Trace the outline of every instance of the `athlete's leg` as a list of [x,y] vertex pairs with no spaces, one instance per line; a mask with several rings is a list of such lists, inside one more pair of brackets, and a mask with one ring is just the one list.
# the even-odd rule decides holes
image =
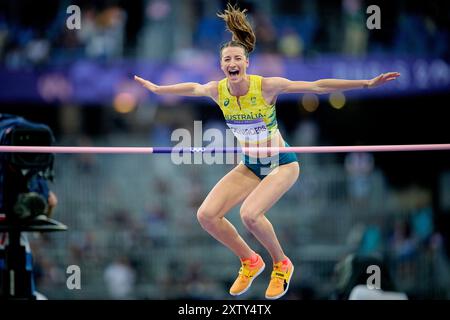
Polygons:
[[292,162],[278,167],[275,172],[273,172],[264,178],[255,189],[251,192],[242,205],[240,212],[243,223],[247,228],[269,252],[274,262],[278,262],[286,258],[276,235],[273,227],[269,220],[265,217],[265,213],[279,200],[284,193],[288,191],[298,178],[300,170],[298,162]]
[[210,192],[198,210],[197,217],[202,227],[216,239],[226,246],[242,259],[251,257],[253,253],[251,249],[238,233],[234,226],[224,217],[227,212],[236,205],[244,200],[255,188],[259,184],[261,180],[254,175],[246,166],[241,163],[232,170],[219,181]]
[[269,252],[273,260],[273,269],[270,282],[267,288],[265,295],[266,299],[277,299],[283,296],[288,290],[294,267],[291,261],[285,255],[278,240],[272,225],[264,215],[294,183],[297,179],[299,174],[299,166],[298,162],[293,162],[278,167],[275,172],[268,175],[252,192],[244,202],[241,208],[241,216],[245,225],[260,242]]

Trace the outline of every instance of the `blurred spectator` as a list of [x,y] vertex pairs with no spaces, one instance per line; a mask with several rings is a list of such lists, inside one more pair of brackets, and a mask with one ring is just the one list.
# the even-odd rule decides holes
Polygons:
[[167,240],[169,236],[168,221],[167,222],[168,215],[166,211],[162,206],[158,205],[151,206],[153,207],[148,207],[145,211],[145,221],[147,228],[147,234],[151,241],[151,245],[158,248],[161,248],[167,245]]
[[87,261],[96,262],[100,261],[101,256],[99,251],[97,247],[98,246],[96,238],[95,231],[89,230],[90,231],[78,232],[74,232],[72,231],[68,245],[68,248],[70,255],[69,257],[70,263],[80,265],[83,261]]
[[201,300],[206,299],[214,299],[218,292],[224,288],[218,288],[216,281],[211,281],[206,274],[203,269],[203,264],[199,262],[192,262],[187,267],[187,272],[184,280],[185,286],[186,298],[191,299]]
[[398,53],[406,53],[418,55],[424,55],[430,49],[428,44],[427,37],[427,31],[422,17],[418,14],[401,14],[399,20],[398,32],[396,34],[396,49]]
[[36,288],[43,291],[53,287],[54,288],[60,287],[65,284],[66,278],[65,268],[61,266],[54,262],[53,260],[42,254],[43,255],[35,255],[33,263],[33,273],[36,269]]
[[162,295],[159,296],[163,299],[174,299],[181,298],[184,294],[185,287],[178,275],[182,275],[184,272],[183,268],[178,260],[174,256],[173,259],[168,262],[166,269],[168,271],[162,274],[159,274],[156,280],[159,282],[159,286],[162,290]]
[[364,201],[369,196],[371,189],[371,179],[374,168],[374,159],[372,154],[364,152],[356,153],[348,153],[345,158],[345,167],[348,177],[348,186],[349,192],[352,198],[357,201]]
[[383,248],[383,240],[381,231],[379,227],[375,225],[370,225],[366,227],[366,228],[362,237],[361,242],[358,249],[358,254],[365,256],[378,254],[382,254]]
[[128,258],[125,256],[121,256],[108,265],[104,271],[104,279],[109,295],[114,299],[130,299],[134,298],[135,290],[136,272],[130,263]]
[[418,240],[424,243],[428,241],[432,235],[434,231],[433,216],[433,211],[431,206],[425,206],[420,208],[412,214],[411,225],[412,225],[412,229],[414,233]]
[[392,251],[394,261],[396,261],[401,264],[410,261],[414,258],[417,253],[417,243],[416,239],[414,239],[409,220],[405,217],[399,218],[394,222],[393,232],[389,240],[389,247]]
[[364,9],[360,0],[343,0],[343,14],[342,18],[344,22],[344,26],[343,30],[344,34],[344,40],[342,46],[342,52],[348,55],[357,56],[362,56],[366,54],[368,37],[368,29],[365,27],[366,23],[365,7]]
[[96,58],[96,57],[109,59],[110,58],[116,58],[122,56],[123,52],[126,15],[122,9],[116,6],[111,6],[97,13],[89,11],[86,14],[83,22],[83,26],[80,31],[80,39],[86,46],[86,50],[87,56]]

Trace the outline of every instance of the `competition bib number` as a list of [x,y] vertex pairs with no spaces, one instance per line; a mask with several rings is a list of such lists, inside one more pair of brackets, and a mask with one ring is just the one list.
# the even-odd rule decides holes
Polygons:
[[265,123],[262,119],[256,119],[252,120],[241,120],[225,121],[237,139],[242,142],[256,142],[262,140],[266,140],[268,136],[268,131],[267,127]]

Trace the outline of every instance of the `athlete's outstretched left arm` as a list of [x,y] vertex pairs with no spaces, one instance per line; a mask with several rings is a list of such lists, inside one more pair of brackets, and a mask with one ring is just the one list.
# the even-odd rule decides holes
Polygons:
[[396,72],[391,72],[387,73],[384,73],[370,80],[355,80],[333,79],[323,79],[311,82],[307,81],[293,81],[279,77],[265,78],[263,86],[271,95],[276,95],[284,93],[310,93],[323,94],[338,91],[366,88],[374,88],[393,80],[400,76],[400,73]]

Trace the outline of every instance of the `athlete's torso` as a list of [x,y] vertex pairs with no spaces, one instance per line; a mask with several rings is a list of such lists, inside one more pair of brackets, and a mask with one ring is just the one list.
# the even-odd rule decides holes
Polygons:
[[224,115],[226,123],[242,146],[252,146],[250,147],[260,146],[264,147],[269,146],[281,146],[282,140],[280,133],[279,135],[276,113],[275,104],[270,105],[265,101],[262,91],[262,77],[255,75],[249,75],[249,79],[250,83],[248,92],[244,96],[237,97],[230,94],[227,84],[227,78],[221,80],[218,84],[218,98],[217,102]]

